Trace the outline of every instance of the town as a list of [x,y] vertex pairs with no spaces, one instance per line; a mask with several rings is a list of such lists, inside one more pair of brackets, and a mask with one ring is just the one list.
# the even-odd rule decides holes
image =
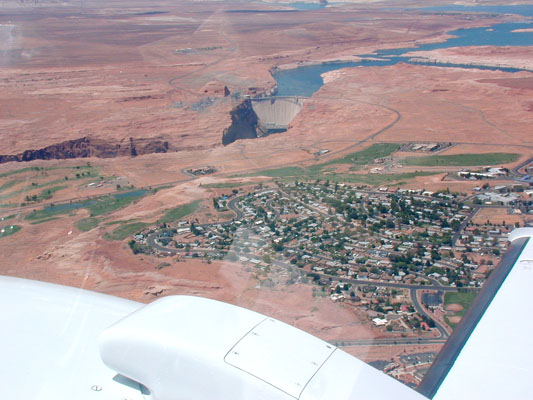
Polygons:
[[[232,211],[235,217],[225,222],[205,223],[193,218],[151,226],[136,234],[129,244],[134,253],[146,253],[183,260],[187,258],[222,259],[241,263],[254,269],[261,284],[267,286],[283,277],[285,285],[300,282],[314,284],[314,296],[329,296],[331,300],[362,309],[373,326],[406,342],[445,340],[466,310],[445,307],[445,303],[471,302],[508,246],[507,233],[514,228],[514,224],[473,223],[472,219],[484,207],[509,207],[509,212],[529,212],[532,203],[512,193],[514,201],[496,204],[490,195],[495,190],[486,184],[472,195],[444,191],[436,192],[378,187],[354,186],[326,181],[304,182],[295,181],[260,184],[248,190],[236,190],[212,199],[212,208],[222,214]],[[162,268],[171,264],[161,263]]]

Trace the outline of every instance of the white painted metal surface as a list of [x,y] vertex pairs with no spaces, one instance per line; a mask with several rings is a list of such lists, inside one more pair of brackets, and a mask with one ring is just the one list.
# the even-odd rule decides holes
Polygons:
[[1,398],[8,400],[112,400],[127,398],[131,400],[142,399],[140,391],[112,379],[118,374],[103,364],[98,351],[97,336],[108,326],[124,316],[139,308],[142,304],[96,293],[47,283],[7,277],[0,277],[0,376]]
[[[331,345],[295,328],[252,311],[220,302],[197,297],[177,296],[163,298],[147,305],[73,288],[15,278],[0,277],[0,313],[3,324],[0,333],[0,383],[3,398],[11,400],[104,400],[117,399],[140,400],[146,398],[157,400],[249,400],[382,399],[418,399],[422,397],[407,387]],[[145,384],[151,392],[150,396],[143,396],[137,383],[132,380]]]
[[274,319],[268,318],[259,324],[238,342],[229,352],[225,358],[227,363],[270,384],[295,398],[299,398],[306,385],[323,364],[334,351],[335,347],[313,336]]
[[327,343],[291,326],[249,310],[212,300],[197,297],[171,296],[156,301],[125,318],[102,333],[100,349],[104,362],[118,372],[147,386],[156,400],[208,399],[225,400],[248,399],[252,400],[333,399],[337,400],[360,399],[423,399],[420,395],[402,384]]
[[[517,261],[468,340],[434,398],[438,400],[451,399],[533,399],[533,373],[531,333],[533,328],[531,293],[533,286],[533,239],[530,239]],[[514,230],[510,236],[511,241],[523,237],[533,237],[532,227]]]

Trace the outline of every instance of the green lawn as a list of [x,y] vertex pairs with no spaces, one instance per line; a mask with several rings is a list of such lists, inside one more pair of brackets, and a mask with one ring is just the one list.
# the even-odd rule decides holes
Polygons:
[[402,164],[416,166],[481,166],[505,164],[516,161],[521,155],[514,153],[483,153],[481,154],[465,154],[443,155],[439,155],[419,157],[411,157],[402,161]]
[[57,207],[53,206],[44,208],[39,210],[35,210],[26,215],[25,219],[29,221],[33,221],[50,218],[59,215],[71,213],[73,211],[78,208],[83,208],[82,203],[73,203],[72,206],[74,207]]
[[161,219],[158,220],[158,223],[166,223],[175,221],[179,220],[184,217],[195,212],[198,208],[202,200],[198,200],[193,202],[167,210]]
[[17,232],[21,229],[21,226],[17,225],[8,225],[0,227],[0,238],[2,238],[13,234]]
[[31,222],[30,223],[31,225],[35,225],[48,222],[51,221],[60,219],[60,217],[49,217],[51,218],[47,218]]
[[114,196],[106,196],[102,197],[95,203],[88,206],[87,208],[90,212],[90,216],[93,217],[113,212],[130,204],[131,203],[136,201],[143,197],[146,194],[138,194],[140,195],[135,195],[120,197],[118,198]]
[[38,171],[61,170],[73,170],[90,169],[95,168],[88,164],[86,165],[77,166],[69,167],[64,166],[48,167],[27,167],[3,173],[0,173],[0,178],[6,177],[30,171]]
[[201,187],[208,188],[213,188],[217,189],[222,188],[220,189],[227,188],[234,188],[251,185],[255,184],[257,182],[226,182],[222,183],[218,183],[201,185]]
[[330,180],[331,182],[348,183],[361,183],[371,185],[379,185],[397,183],[403,180],[407,180],[412,179],[418,176],[429,176],[442,173],[438,171],[417,171],[419,172],[391,174],[330,174],[318,175],[317,178],[321,180]]
[[37,171],[41,169],[38,167],[27,167],[25,168],[24,168],[7,172],[3,173],[0,174],[0,178],[1,178],[17,174],[29,171]]
[[1,185],[0,186],[0,192],[1,192],[21,182],[23,182],[23,180],[19,180],[15,179],[7,182]]
[[54,193],[58,191],[69,187],[66,185],[59,185],[61,186],[56,186],[49,189],[46,189],[41,192],[37,197],[37,201],[47,200],[52,198],[53,194]]
[[[460,311],[454,312],[454,315],[463,317],[466,312],[467,312],[478,293],[476,292],[447,292],[444,296],[444,307],[451,304],[460,304],[464,309]],[[450,322],[446,316],[445,318],[446,322],[453,328],[458,324]]]
[[106,234],[105,238],[108,240],[123,240],[128,237],[143,229],[150,224],[142,222],[135,222],[120,226],[116,228],[110,233]]
[[264,170],[249,174],[243,175],[241,176],[261,176],[276,177],[299,176],[305,175],[309,172],[307,170],[299,167],[283,167],[281,168]]
[[39,184],[35,184],[31,183],[24,187],[24,188],[2,195],[0,195],[0,200],[6,199],[14,196],[20,194],[36,189],[42,188],[59,184],[64,182],[64,180],[55,180],[47,182],[46,182]]
[[342,164],[365,165],[373,162],[377,158],[381,158],[389,156],[400,148],[400,144],[386,143],[377,143],[363,150],[349,154],[343,157],[329,161],[318,166],[324,166],[334,164]]
[[80,202],[68,203],[55,206],[46,207],[40,210],[35,210],[24,217],[27,220],[38,220],[48,218],[59,215],[71,213],[78,209],[83,208],[89,209],[90,217],[94,217],[113,212],[134,202],[145,196],[149,192],[145,191],[138,191],[140,192],[130,195],[125,195],[121,197],[117,197],[114,195],[103,196],[96,199],[86,200]]
[[[297,167],[284,167],[264,170],[240,176],[269,176],[273,178],[300,177],[304,177],[310,179],[320,179],[319,174],[326,172],[325,167],[337,164],[352,164],[353,166],[371,164],[377,158],[381,158],[389,156],[400,148],[400,144],[388,143],[377,143],[365,149],[321,164],[316,164],[305,168]],[[362,182],[361,178],[353,178],[355,182]],[[332,170],[333,168],[328,169]]]
[[91,230],[99,225],[99,220],[96,218],[88,217],[90,218],[84,218],[78,221],[77,221],[76,225],[78,229],[78,230],[83,231],[83,232]]

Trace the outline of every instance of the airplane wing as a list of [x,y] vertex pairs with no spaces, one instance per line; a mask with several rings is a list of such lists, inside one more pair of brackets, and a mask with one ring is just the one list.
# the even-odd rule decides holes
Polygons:
[[533,302],[530,297],[533,285],[533,228],[519,228],[510,233],[511,246],[503,257],[498,267],[494,270],[463,319],[445,345],[426,374],[418,390],[428,398],[439,399],[533,399],[533,365],[531,361],[533,354],[531,341]]
[[243,308],[199,297],[171,296],[159,299],[147,305],[83,290],[18,278],[0,277],[0,313],[3,322],[0,334],[0,379],[4,398],[12,400],[84,399],[225,400],[251,399],[255,400],[382,399],[387,398],[408,399],[424,399],[421,395],[399,382],[326,342],[282,322]]
[[329,399],[422,399],[531,398],[533,370],[527,357],[532,353],[528,338],[532,323],[528,320],[532,302],[527,298],[533,277],[533,229],[518,229],[511,234],[512,245],[428,372],[417,392],[326,342],[284,323],[252,311],[217,301],[187,296],[168,296],[147,305],[83,290],[17,278],[0,277],[0,313],[4,327],[0,333],[0,374],[4,399],[122,399],[187,400],[294,399],[308,400]]

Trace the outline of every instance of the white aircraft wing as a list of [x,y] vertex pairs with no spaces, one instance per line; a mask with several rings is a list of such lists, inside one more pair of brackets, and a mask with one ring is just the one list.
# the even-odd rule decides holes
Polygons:
[[533,292],[533,228],[520,228],[513,231],[510,236],[511,246],[489,278],[469,310],[439,354],[418,389],[426,397],[440,400],[445,399],[533,399],[533,346],[532,342],[533,322],[533,302],[531,296]]
[[83,290],[17,278],[0,277],[0,314],[3,322],[0,334],[0,379],[3,397],[12,400],[84,399],[223,400],[289,400],[422,399],[427,398],[444,399],[533,398],[533,370],[529,358],[533,353],[529,342],[531,301],[528,296],[533,283],[533,229],[517,229],[511,235],[512,245],[470,309],[433,364],[417,392],[328,343],[284,323],[252,311],[213,300],[187,296],[168,296],[147,305]]
[[209,299],[185,296],[168,296],[147,305],[78,289],[17,278],[0,277],[0,313],[2,320],[0,335],[0,377],[2,398],[13,400],[91,399],[100,400],[143,399],[166,400],[260,400],[377,399],[424,399],[421,395],[399,382],[326,342],[284,323],[249,310]]

